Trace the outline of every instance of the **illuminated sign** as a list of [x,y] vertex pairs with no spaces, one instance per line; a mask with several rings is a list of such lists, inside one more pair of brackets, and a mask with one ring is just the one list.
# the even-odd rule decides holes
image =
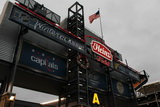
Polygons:
[[96,93],[93,94],[93,98],[92,102],[93,104],[97,104],[100,105],[100,100],[99,102],[98,94]]
[[89,101],[90,107],[110,107],[109,104],[109,96],[106,92],[102,93],[98,91],[90,89],[89,90]]
[[91,44],[91,48],[93,52],[108,60],[111,61],[112,61],[112,56],[111,52],[107,47],[100,43],[96,41],[92,40]]
[[66,33],[63,31],[39,19],[24,11],[15,6],[14,6],[11,14],[10,19],[11,20],[21,25],[25,26],[31,30],[36,32],[50,39],[60,43],[64,45],[74,49],[80,52],[85,54],[85,44],[80,41],[79,39],[74,37],[68,33]]
[[44,50],[40,48],[30,44],[26,42],[23,42],[23,44],[20,58],[19,63],[26,67],[30,68],[36,71],[47,74],[54,76],[65,78],[66,76],[66,74],[67,60],[52,53]]

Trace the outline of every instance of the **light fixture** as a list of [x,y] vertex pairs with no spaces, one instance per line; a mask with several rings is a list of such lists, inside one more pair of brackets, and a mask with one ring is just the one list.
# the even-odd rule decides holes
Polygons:
[[[60,99],[55,99],[55,100],[44,102],[39,104],[43,105],[50,104],[56,102],[60,101],[58,100]],[[61,98],[62,101],[66,99],[65,98]]]
[[2,95],[2,99],[6,99],[7,101],[11,101],[11,102],[15,101],[16,95],[15,93],[11,93],[7,92]]
[[15,100],[15,96],[10,96],[9,101],[14,101]]

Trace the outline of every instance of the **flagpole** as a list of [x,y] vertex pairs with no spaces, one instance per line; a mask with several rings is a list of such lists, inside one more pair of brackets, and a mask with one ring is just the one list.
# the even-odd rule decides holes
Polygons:
[[[103,39],[103,33],[102,24],[101,17],[101,13],[100,15],[100,19],[99,17],[100,21],[100,26],[102,39]],[[100,8],[98,8],[99,13],[100,12]]]

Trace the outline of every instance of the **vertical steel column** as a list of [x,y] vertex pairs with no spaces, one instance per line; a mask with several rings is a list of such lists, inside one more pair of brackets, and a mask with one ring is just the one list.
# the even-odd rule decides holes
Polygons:
[[155,98],[157,105],[157,107],[159,107],[159,101],[157,99],[157,93],[156,95],[157,91],[157,84],[155,84],[155,88],[154,92]]
[[14,81],[16,73],[18,62],[18,58],[20,54],[20,50],[19,50],[21,45],[19,44],[21,44],[21,40],[23,35],[28,32],[28,29],[22,26],[21,26],[17,41],[16,45],[15,54],[14,55],[12,68],[10,73],[9,76],[7,84],[7,87],[6,92],[7,92],[11,93],[13,89]]
[[21,44],[22,36],[26,33],[28,32],[28,28],[27,30],[26,28],[21,26],[20,29],[16,45],[14,56],[11,70],[9,74],[6,78],[7,78],[5,82],[4,80],[2,91],[1,89],[2,94],[1,92],[2,95],[0,101],[1,99],[0,104],[0,106],[3,107],[14,107],[14,103],[16,94],[12,93],[13,88],[14,84],[14,81],[16,73],[18,62],[18,58],[20,54],[20,49],[19,51]]
[[134,107],[138,107],[138,104],[136,96],[134,92],[133,81],[132,79],[128,79],[130,80],[128,81],[132,92],[131,91],[132,97],[131,95],[132,106]]
[[[80,54],[79,52],[71,49],[70,50],[68,53],[68,59],[70,60],[68,66],[68,74],[69,80],[68,78],[67,93],[68,93],[67,96],[66,106],[68,106],[69,103],[73,103],[75,104],[69,106],[88,106],[88,92],[87,69],[81,67],[77,62],[77,58]],[[83,6],[76,2],[68,9],[68,15],[67,26],[67,30],[74,34],[78,37],[82,39],[84,39],[84,15]]]
[[111,75],[110,73],[112,72],[108,69],[109,72],[107,72],[108,76],[109,90],[109,95],[110,93],[109,98],[109,106],[111,107],[115,107],[115,99],[113,91],[113,84],[111,78],[112,80]]

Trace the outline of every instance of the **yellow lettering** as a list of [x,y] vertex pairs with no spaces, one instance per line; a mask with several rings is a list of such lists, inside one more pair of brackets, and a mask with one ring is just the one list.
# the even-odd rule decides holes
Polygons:
[[94,93],[93,98],[93,99],[92,103],[95,104],[97,103],[99,105],[100,104],[97,93]]

